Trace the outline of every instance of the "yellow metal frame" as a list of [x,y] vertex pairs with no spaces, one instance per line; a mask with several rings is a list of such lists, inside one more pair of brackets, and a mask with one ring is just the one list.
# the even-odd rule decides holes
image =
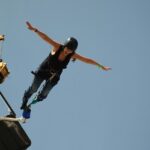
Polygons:
[[7,64],[5,62],[1,61],[0,64],[0,83],[2,83],[8,75],[10,73],[7,67]]

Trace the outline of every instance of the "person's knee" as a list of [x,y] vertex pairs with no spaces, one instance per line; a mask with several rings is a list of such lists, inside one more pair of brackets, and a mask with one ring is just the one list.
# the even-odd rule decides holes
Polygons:
[[36,88],[32,86],[30,87],[25,91],[24,96],[26,98],[32,97],[31,96],[32,94],[36,92],[37,92],[37,88]]
[[37,92],[38,88],[35,86],[31,86],[30,88],[29,86],[31,93],[33,93]]
[[41,94],[42,93],[38,94],[37,99],[38,101],[42,101],[47,98],[47,95]]

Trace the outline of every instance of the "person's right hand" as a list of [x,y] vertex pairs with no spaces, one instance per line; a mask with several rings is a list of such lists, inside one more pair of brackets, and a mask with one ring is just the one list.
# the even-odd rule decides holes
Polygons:
[[29,29],[33,31],[35,31],[37,29],[35,28],[27,21],[26,23],[28,28]]

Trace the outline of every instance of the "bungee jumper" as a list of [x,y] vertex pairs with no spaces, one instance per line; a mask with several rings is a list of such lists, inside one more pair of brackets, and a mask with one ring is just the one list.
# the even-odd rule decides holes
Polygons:
[[[73,37],[69,37],[66,41],[65,43],[61,44],[62,43],[56,41],[49,37],[44,33],[35,27],[34,27],[30,24],[32,23],[26,22],[27,28],[37,34],[39,37],[52,46],[51,52],[50,53],[46,59],[42,62],[36,70],[31,72],[34,74],[34,78],[32,83],[29,87],[24,93],[21,106],[20,109],[23,110],[23,117],[28,118],[30,118],[31,106],[31,105],[44,100],[48,95],[52,88],[57,84],[64,69],[66,69],[68,64],[70,60],[74,61],[78,60],[88,64],[94,65],[101,69],[105,71],[107,71],[111,69],[110,67],[106,67],[92,59],[79,55],[81,54],[76,53],[76,50],[78,46],[78,40]],[[35,93],[36,93],[38,89],[43,82],[44,80],[45,82],[42,88],[38,93],[31,103],[29,105],[28,102],[29,98]]]

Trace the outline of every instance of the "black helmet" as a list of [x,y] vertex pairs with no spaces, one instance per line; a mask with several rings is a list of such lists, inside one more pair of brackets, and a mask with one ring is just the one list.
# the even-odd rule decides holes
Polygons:
[[76,50],[78,46],[78,42],[75,38],[71,37],[70,36],[64,44],[64,47],[66,47],[73,51],[75,51]]

